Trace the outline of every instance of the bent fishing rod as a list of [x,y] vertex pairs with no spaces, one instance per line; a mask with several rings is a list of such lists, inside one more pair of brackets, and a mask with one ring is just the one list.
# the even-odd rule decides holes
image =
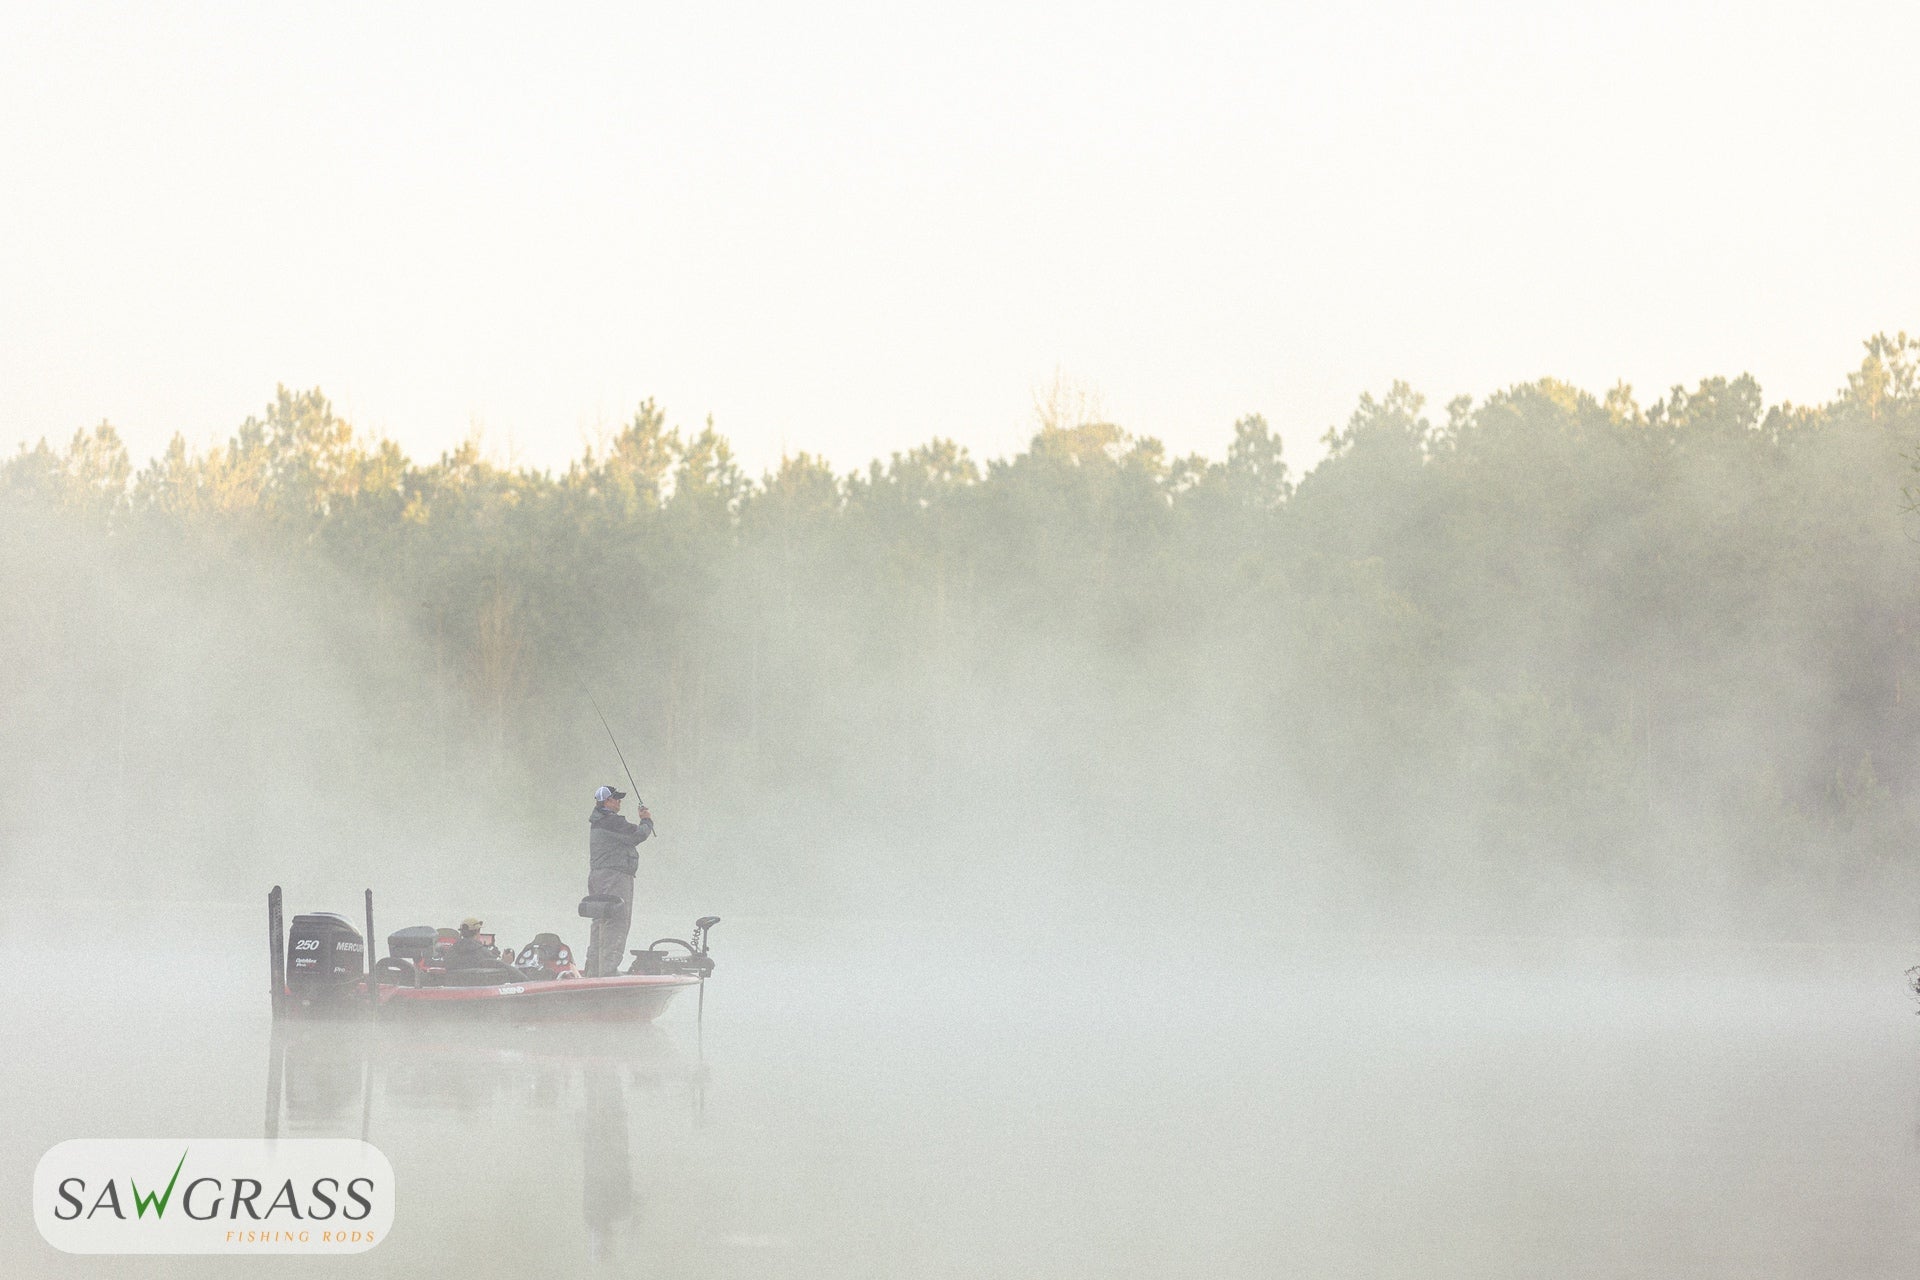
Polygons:
[[[642,809],[646,807],[644,799],[639,795],[637,785],[610,726],[591,693],[587,691],[587,696],[606,732],[632,788],[632,793],[636,801],[636,809]],[[653,834],[657,837],[660,833],[655,822]]]

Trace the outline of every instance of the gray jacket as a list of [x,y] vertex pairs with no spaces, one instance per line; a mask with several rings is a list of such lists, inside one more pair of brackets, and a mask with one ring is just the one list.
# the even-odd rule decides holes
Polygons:
[[638,864],[637,846],[654,832],[650,817],[636,824],[613,812],[596,805],[590,816],[590,853],[592,871],[613,870],[626,875],[635,875]]

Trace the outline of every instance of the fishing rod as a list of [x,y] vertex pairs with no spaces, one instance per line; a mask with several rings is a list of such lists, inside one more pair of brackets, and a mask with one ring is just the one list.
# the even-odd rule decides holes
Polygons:
[[[608,722],[589,690],[587,696],[603,726],[629,780],[636,803],[636,809],[642,809],[646,807],[644,799],[639,796],[637,784],[626,761]],[[660,835],[656,822],[654,826],[654,836]]]

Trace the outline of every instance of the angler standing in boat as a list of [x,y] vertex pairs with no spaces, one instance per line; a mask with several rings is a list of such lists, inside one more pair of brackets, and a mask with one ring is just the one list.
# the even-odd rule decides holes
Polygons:
[[637,810],[638,823],[629,821],[618,814],[626,793],[603,785],[595,793],[596,804],[590,816],[590,849],[591,863],[588,891],[589,895],[613,895],[623,899],[620,909],[602,919],[597,948],[590,946],[587,969],[589,976],[600,977],[617,971],[624,956],[630,926],[638,860],[637,846],[654,833],[653,822],[643,802]]

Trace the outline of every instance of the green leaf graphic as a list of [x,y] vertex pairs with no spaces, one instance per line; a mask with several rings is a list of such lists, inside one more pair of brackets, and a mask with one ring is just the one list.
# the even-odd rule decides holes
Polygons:
[[128,1181],[134,1193],[138,1217],[142,1219],[149,1206],[154,1207],[157,1220],[163,1217],[187,1152],[184,1151],[164,1192],[157,1195],[151,1193],[142,1195],[136,1183],[129,1177]]

